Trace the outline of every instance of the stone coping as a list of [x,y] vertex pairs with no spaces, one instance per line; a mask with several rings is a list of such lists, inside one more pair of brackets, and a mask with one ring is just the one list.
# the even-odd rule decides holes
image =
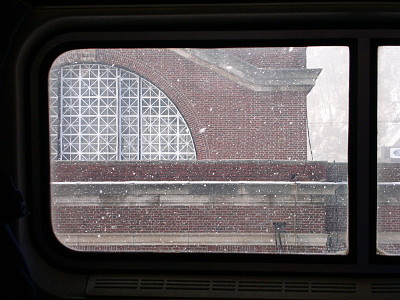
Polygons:
[[51,185],[52,205],[79,205],[83,206],[98,205],[131,205],[136,206],[140,205],[157,206],[196,206],[203,205],[248,206],[277,206],[298,204],[303,205],[347,205],[347,183],[315,182],[195,182],[156,182],[152,181],[146,182],[53,182]]
[[[226,245],[257,245],[276,246],[274,233],[194,233],[165,233],[143,234],[139,233],[119,234],[97,233],[75,234],[58,234],[57,232],[56,236],[61,243],[67,246],[109,245],[153,246],[184,245],[193,245],[198,246],[209,245],[213,246]],[[287,233],[281,234],[282,246],[317,246],[322,247],[326,246],[328,234],[324,233]],[[346,240],[346,233],[339,233],[341,242]]]

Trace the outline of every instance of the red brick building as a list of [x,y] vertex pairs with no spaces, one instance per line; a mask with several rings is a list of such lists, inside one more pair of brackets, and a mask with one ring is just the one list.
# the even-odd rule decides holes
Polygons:
[[52,153],[52,213],[55,233],[66,246],[79,250],[124,251],[266,252],[311,253],[343,253],[347,248],[347,164],[307,161],[307,97],[321,69],[306,69],[306,48],[288,48],[208,49],[96,49],[70,51],[60,56],[53,65],[50,78],[50,106]]

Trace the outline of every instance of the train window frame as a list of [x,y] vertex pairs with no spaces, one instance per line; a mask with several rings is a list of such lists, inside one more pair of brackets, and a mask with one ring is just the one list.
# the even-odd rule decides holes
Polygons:
[[[376,117],[373,112],[376,107],[375,87],[371,83],[368,88],[363,88],[376,79],[376,46],[384,42],[379,31],[361,31],[357,29],[331,28],[328,20],[323,22],[320,15],[299,29],[295,29],[296,23],[282,16],[280,27],[272,29],[267,27],[276,20],[259,14],[250,29],[243,30],[246,19],[244,15],[232,16],[220,16],[207,13],[203,16],[197,16],[192,13],[187,15],[146,15],[135,18],[125,15],[87,15],[70,17],[54,16],[54,20],[46,21],[36,27],[35,33],[24,46],[18,56],[22,58],[17,64],[17,69],[23,77],[17,78],[17,89],[19,100],[25,107],[24,112],[29,120],[25,125],[22,120],[19,125],[27,129],[23,139],[31,150],[28,154],[24,168],[27,172],[25,179],[28,185],[26,193],[32,212],[29,222],[31,229],[30,234],[38,252],[53,264],[67,270],[116,271],[186,271],[190,272],[222,270],[226,272],[262,272],[268,270],[276,274],[280,272],[302,274],[305,266],[310,267],[308,271],[320,274],[337,273],[361,273],[364,265],[368,265],[368,272],[389,274],[397,272],[398,257],[383,257],[376,254],[376,243],[374,239],[375,224],[376,188],[376,146],[376,136]],[[72,251],[59,244],[51,230],[49,204],[49,160],[47,88],[47,78],[50,65],[60,53],[76,48],[113,47],[133,47],[139,43],[148,47],[177,46],[226,47],[238,45],[277,46],[348,46],[350,51],[349,144],[349,210],[349,254],[344,256],[304,255],[203,254],[84,253]],[[393,31],[384,31],[386,36],[392,37],[400,33],[397,29]],[[190,24],[190,30],[180,30],[177,24]],[[146,30],[130,31],[124,27],[134,28],[146,25]],[[320,29],[314,30],[309,24],[323,23]],[[372,229],[365,230],[362,224],[371,224]],[[101,25],[106,19],[111,29]],[[167,25],[161,30],[157,30],[161,23]],[[365,191],[361,188],[367,184],[370,188]],[[305,14],[297,22],[304,22]],[[203,27],[204,20],[210,23]],[[360,149],[370,149],[363,153]],[[391,268],[385,264],[394,264]]]
[[[348,260],[352,256],[351,253],[344,255],[334,255],[330,258],[326,258],[330,255],[318,254],[270,254],[266,253],[260,254],[247,254],[225,253],[142,253],[116,252],[118,253],[108,252],[89,252],[85,253],[81,252],[77,252],[71,249],[60,250],[72,257],[80,258],[81,257],[98,257],[99,259],[106,258],[111,259],[115,257],[119,259],[122,257],[127,257],[126,260],[136,260],[136,258],[148,260],[149,256],[157,261],[159,259],[176,261],[183,260],[187,266],[188,261],[207,260],[211,262],[232,261],[245,261],[250,260],[265,261],[275,261],[279,260],[287,262],[290,261],[302,261],[296,256],[308,256],[315,263],[318,261],[333,261],[331,263]],[[47,56],[46,63],[42,73],[39,73],[39,78],[42,78],[49,73],[50,68],[47,64],[52,62],[51,56]],[[300,44],[307,47],[311,42],[313,46],[318,45],[325,46],[324,42],[307,41]],[[341,46],[345,46],[349,47],[349,53],[351,50],[347,43],[336,41],[330,41],[330,45]],[[54,56],[57,56],[65,51],[65,47],[60,47],[58,51],[54,51]],[[49,228],[44,228],[40,231],[47,232],[48,236],[54,236],[54,232],[49,230]],[[46,208],[45,213],[45,219],[50,218],[50,211]],[[300,45],[298,41],[290,41],[286,44],[288,47],[294,43]],[[166,41],[167,44],[174,44],[176,41]],[[49,153],[43,148],[39,153]],[[55,245],[59,243],[58,238],[54,241],[52,241]],[[257,42],[251,42],[252,45],[258,45],[261,43]],[[63,245],[55,246],[60,249],[66,247]],[[235,44],[236,40],[230,40],[229,43]],[[142,45],[147,43],[144,41],[137,42]],[[100,42],[100,47],[92,47],[95,48],[104,48]],[[42,82],[40,90],[45,87]],[[218,44],[210,43],[214,47]],[[45,173],[49,173],[47,167]],[[44,139],[44,135],[40,138]],[[45,193],[49,193],[47,189]],[[39,131],[44,133],[44,130]],[[44,93],[41,98],[45,96]]]
[[[239,211],[238,218],[241,218],[243,220],[248,217],[240,214],[240,210],[237,210],[236,204],[242,207],[245,212],[247,209],[239,205],[244,205],[234,200],[234,196],[231,195],[232,190],[229,186],[232,186],[232,188],[237,189],[233,187],[238,174],[237,175],[229,175],[229,173],[222,173],[219,171],[216,174],[221,174],[221,175],[211,176],[214,181],[210,181],[210,178],[204,174],[204,172],[197,168],[210,168],[206,166],[211,164],[224,170],[224,166],[227,166],[234,162],[229,157],[227,160],[213,160],[211,161],[207,159],[205,162],[203,157],[203,161],[200,161],[198,163],[186,165],[194,173],[201,177],[196,177],[196,175],[181,175],[179,170],[179,164],[177,164],[172,161],[159,164],[157,162],[156,165],[165,168],[165,176],[164,173],[158,174],[157,170],[150,171],[150,174],[154,174],[157,179],[162,182],[149,182],[147,185],[145,181],[151,179],[153,176],[150,175],[141,175],[143,170],[146,170],[141,168],[152,167],[147,163],[141,165],[140,164],[133,163],[133,165],[130,166],[131,169],[129,170],[135,174],[136,171],[136,176],[130,176],[128,173],[127,177],[116,177],[114,176],[112,178],[105,179],[104,176],[98,177],[91,172],[90,169],[94,168],[100,168],[108,165],[111,173],[114,173],[115,169],[117,174],[124,169],[126,170],[127,167],[126,164],[118,164],[112,166],[107,164],[96,165],[95,162],[85,161],[82,166],[83,174],[83,178],[77,172],[72,177],[68,177],[69,171],[67,171],[74,167],[76,164],[80,164],[77,162],[73,164],[68,163],[64,164],[60,161],[61,164],[58,163],[58,161],[53,161],[52,163],[53,183],[52,183],[52,208],[53,208],[53,214],[52,214],[54,229],[56,231],[58,238],[63,241],[64,244],[69,245],[69,247],[74,248],[76,251],[91,251],[86,249],[100,249],[100,250],[92,250],[92,251],[101,251],[101,249],[115,248],[118,253],[132,251],[135,247],[140,249],[144,249],[139,246],[132,245],[131,242],[133,240],[136,242],[145,241],[148,248],[152,246],[148,241],[150,239],[156,241],[156,245],[160,246],[158,240],[158,234],[154,236],[148,230],[154,231],[154,228],[146,230],[146,226],[151,226],[151,225],[146,225],[150,223],[149,216],[156,212],[161,214],[160,219],[155,216],[156,222],[159,222],[161,227],[165,219],[168,222],[169,217],[163,211],[170,211],[169,205],[170,206],[168,198],[170,198],[176,192],[180,195],[189,191],[195,195],[188,195],[189,198],[198,203],[188,211],[186,209],[184,213],[192,213],[190,212],[193,209],[196,210],[199,203],[197,199],[204,197],[204,193],[207,193],[209,189],[202,188],[211,184],[211,186],[215,186],[215,188],[210,188],[215,191],[230,191],[229,194],[232,198],[230,200],[226,200],[235,203],[235,207],[232,207],[232,212],[229,212],[230,216],[232,213],[236,215]],[[148,222],[144,221],[144,229],[131,225],[135,223],[140,224],[140,218],[135,211],[136,209],[133,209],[131,213],[136,215],[135,219],[137,218],[139,221],[133,221],[129,228],[135,228],[131,230],[127,230],[127,226],[122,235],[114,236],[112,238],[113,239],[112,246],[102,244],[100,245],[99,242],[103,236],[103,231],[95,234],[94,237],[96,240],[95,244],[88,243],[86,247],[85,242],[83,242],[83,250],[78,249],[80,248],[75,242],[84,241],[88,236],[89,240],[93,241],[93,234],[90,229],[84,232],[82,231],[82,236],[66,233],[62,228],[63,218],[61,212],[63,209],[73,209],[71,206],[72,202],[79,206],[79,187],[83,187],[82,183],[86,185],[86,187],[95,187],[87,181],[103,181],[106,180],[107,182],[111,180],[123,180],[118,186],[122,187],[121,184],[125,185],[125,188],[123,190],[118,189],[121,193],[121,197],[120,196],[117,197],[120,199],[124,198],[126,196],[129,198],[126,200],[130,202],[132,198],[128,192],[124,195],[125,188],[130,191],[134,192],[135,195],[139,194],[139,202],[136,202],[136,200],[133,200],[132,204],[135,206],[140,205],[140,207],[137,207],[137,211],[143,210],[143,214],[146,214],[145,220],[149,220]],[[271,251],[271,246],[273,237],[271,232],[274,230],[268,227],[273,226],[272,223],[277,220],[273,215],[274,213],[271,212],[271,209],[277,209],[279,211],[280,208],[271,203],[273,206],[270,209],[267,204],[264,208],[260,207],[260,209],[264,209],[267,214],[267,218],[265,220],[257,220],[261,222],[260,226],[264,229],[256,229],[258,236],[256,239],[260,239],[260,234],[262,234],[264,242],[256,244],[257,240],[253,237],[253,240],[249,237],[249,241],[248,244],[241,243],[239,240],[237,245],[232,246],[234,253],[235,251],[234,247],[245,249],[245,253],[261,251],[259,249],[265,249],[258,254],[273,253],[275,248],[275,255],[283,251],[284,253],[291,252],[292,255],[303,255],[309,252],[307,250],[300,250],[298,254],[296,248],[298,242],[300,245],[299,248],[302,249],[301,245],[304,245],[305,249],[310,249],[309,255],[346,255],[345,250],[342,248],[334,250],[335,249],[333,244],[336,242],[336,239],[334,233],[330,233],[334,231],[332,228],[331,231],[327,229],[322,231],[322,234],[315,238],[316,235],[312,238],[313,232],[304,240],[304,233],[307,233],[310,231],[306,229],[306,231],[299,229],[300,235],[297,240],[291,240],[291,236],[287,237],[288,244],[285,245],[281,245],[281,248],[278,249],[278,246],[273,247]],[[307,200],[306,204],[303,199],[305,193],[307,195],[307,191],[310,191],[312,195],[321,193],[323,194],[332,192],[336,189],[336,187],[344,185],[337,190],[338,194],[335,193],[336,197],[344,197],[343,203],[342,200],[338,200],[340,198],[332,199],[328,203],[326,203],[327,207],[333,204],[333,201],[336,201],[336,203],[342,203],[340,205],[345,205],[341,207],[346,210],[345,217],[346,220],[342,220],[345,225],[347,223],[347,183],[344,183],[347,179],[340,177],[341,179],[330,179],[338,173],[334,172],[335,175],[327,175],[327,181],[333,181],[337,183],[328,182],[325,184],[322,182],[322,185],[315,182],[315,184],[310,182],[301,182],[311,180],[324,181],[323,171],[312,171],[312,173],[306,171],[306,165],[308,170],[308,164],[310,164],[310,168],[319,168],[319,166],[324,166],[326,164],[322,163],[322,165],[317,159],[314,163],[313,160],[299,160],[298,163],[291,161],[286,162],[283,168],[290,168],[291,170],[290,172],[294,172],[294,168],[300,167],[304,163],[305,165],[296,171],[304,175],[298,175],[300,181],[287,184],[297,186],[299,183],[299,190],[304,192],[299,192],[299,197],[302,204],[299,205],[307,205],[297,214],[298,217],[295,216],[295,223],[297,220],[306,219],[304,221],[299,221],[300,222],[308,223],[307,217],[307,206],[317,204],[317,200],[320,205],[320,201],[312,197],[311,203]],[[257,182],[266,180],[264,175],[261,174],[265,174],[261,169],[267,168],[266,172],[269,173],[270,168],[268,166],[272,162],[279,165],[282,161],[276,161],[276,162],[267,160],[260,162],[257,160],[241,160],[239,159],[236,162],[242,165],[257,167],[253,171],[260,175],[260,179],[257,178],[248,183],[252,185],[257,184],[259,186],[260,182]],[[217,226],[213,224],[212,219],[210,219],[212,223],[208,227],[213,228],[212,226],[215,226],[215,232],[210,232],[211,237],[216,235],[215,234],[219,234],[219,240],[224,236],[232,242],[228,243],[228,247],[226,243],[217,243],[218,246],[217,251],[219,253],[224,251],[225,253],[229,253],[230,251],[222,250],[224,246],[228,249],[230,249],[230,245],[237,236],[231,237],[228,235],[233,231],[225,229],[224,227],[229,226],[227,224],[222,224]],[[166,191],[165,188],[161,186],[160,191],[161,197],[159,195],[158,197],[161,207],[154,207],[154,200],[151,198],[150,203],[144,199],[149,199],[150,196],[146,195],[149,192],[151,194],[157,193],[154,189],[149,188],[149,185],[157,184],[157,191],[160,185],[167,185],[171,187]],[[227,209],[231,209],[230,205],[224,205],[223,203],[219,203],[217,199],[213,205],[212,214],[217,214],[219,216],[219,219],[224,219],[223,211]],[[109,196],[106,197],[111,200],[110,197],[115,194],[109,182],[106,186],[103,185],[100,187],[99,182],[95,182],[98,188],[93,188],[98,191],[93,193],[97,193],[99,192]],[[246,181],[250,179],[246,179],[245,175],[246,171],[243,172],[243,175],[240,175],[241,180],[243,179],[245,182],[237,182],[236,184],[239,184],[246,190],[249,188],[250,190],[244,193],[255,193],[254,199],[260,197],[256,195],[259,193],[256,188],[252,188],[246,184]],[[79,56],[80,53],[84,56],[83,60],[87,57],[89,51],[92,55],[93,58],[95,49],[92,50],[79,50],[75,53],[74,51],[65,53],[69,57],[70,54],[75,59],[77,54]],[[109,211],[109,214],[101,216],[101,219],[107,220],[109,216],[113,215],[112,217],[114,219],[124,218],[124,214],[127,214],[121,211],[117,214],[114,214],[112,209]],[[175,232],[171,235],[171,240],[178,243],[177,246],[174,247],[179,248],[180,245],[182,247],[181,241],[177,237],[182,229],[178,229],[180,231]],[[267,178],[274,181],[279,180],[275,176],[279,176],[280,180],[291,180],[285,174],[269,176]],[[337,235],[337,243],[340,244],[347,233],[347,225],[346,228],[340,230],[340,237]],[[243,235],[242,225],[234,225],[240,223],[240,221],[233,224],[230,220],[231,226],[234,226],[238,230],[239,235]],[[271,49],[267,51],[288,51],[288,54],[292,49],[289,48],[273,48],[273,47],[265,49]],[[336,51],[343,51],[345,49],[346,62],[350,58],[348,57],[348,48],[347,47],[340,46],[340,48],[334,50]],[[323,234],[329,234],[331,244],[327,244],[326,241],[322,240],[321,235],[323,236]],[[348,82],[343,85],[346,86],[344,89],[346,92],[344,96],[347,108],[348,97],[348,87],[347,87]],[[169,243],[173,243],[169,240],[166,242],[166,246],[163,246],[164,249],[168,249],[160,252],[172,252],[169,250],[171,247]],[[124,51],[125,54],[129,49],[124,49],[125,50],[104,49],[100,52],[111,51],[108,55],[109,55],[115,51]],[[185,187],[189,183],[179,182],[179,180],[195,181],[191,183],[194,185],[189,189]],[[174,207],[175,211],[172,213],[179,215],[179,214],[184,209],[180,207]],[[110,236],[109,230],[112,230],[119,226],[111,226],[104,232],[108,237]],[[215,182],[216,179],[217,181],[221,179],[218,179],[219,176],[224,176],[225,182],[218,182],[219,184],[216,187],[215,185],[217,182]],[[192,243],[185,239],[184,247],[187,244],[196,249],[194,242]],[[84,198],[90,201],[89,202],[95,205],[99,204],[103,202],[93,202],[86,197],[91,195],[85,192],[85,195],[88,195]],[[156,49],[145,49],[145,53],[150,53],[150,56],[154,50],[158,53],[159,50]],[[280,217],[282,220],[286,218],[291,227],[293,223],[290,224],[291,216]],[[186,207],[189,203],[187,200],[180,204],[175,202],[174,206],[177,205],[179,206],[183,204]],[[84,181],[79,183],[75,188],[72,182],[78,180],[78,181]],[[169,180],[178,180],[178,182],[175,182],[176,184],[170,185],[172,182],[169,182]],[[290,190],[285,189],[285,191],[277,192],[280,193],[290,193]],[[208,207],[212,208],[201,200],[199,201],[202,203],[201,208],[204,204]],[[254,205],[263,205],[262,202],[254,202]],[[301,53],[305,52],[306,48],[298,49]],[[348,64],[345,64],[346,70],[344,72],[348,74]],[[224,195],[223,192],[222,195],[219,192],[215,192],[223,197],[229,197]],[[167,237],[172,230],[167,229]],[[194,233],[194,239],[197,239],[200,237],[196,236],[196,232]],[[189,251],[185,250],[183,252],[197,252],[189,249]],[[344,139],[344,145],[347,141],[347,134]],[[50,89],[50,94],[53,95],[53,88]],[[52,128],[53,125],[51,125],[51,132],[57,131]],[[197,193],[198,187],[201,186],[201,189],[199,190],[200,194]],[[316,246],[314,249],[308,246],[312,243],[312,246]],[[66,59],[64,55],[61,56],[63,59],[60,60],[63,61]],[[86,172],[85,170],[90,171],[87,173],[89,177],[84,175]],[[54,109],[50,108],[51,116]],[[266,182],[268,185],[266,187],[273,183],[272,182]],[[50,107],[52,107],[53,101],[50,101]],[[169,171],[172,167],[174,171],[172,173]],[[130,242],[124,242],[125,237]],[[290,157],[293,154],[289,155],[289,160],[294,159]],[[72,201],[68,200],[67,197],[70,196]],[[140,54],[140,50],[132,49],[132,51],[139,51]],[[79,66],[79,63],[75,63],[74,66]],[[182,201],[181,195],[178,199],[181,199],[177,201]],[[250,208],[249,213],[251,216],[252,212]],[[319,216],[322,218],[324,211]],[[316,233],[321,233],[317,228]],[[347,176],[347,164],[345,172]],[[320,179],[320,175],[315,174],[321,174],[323,178]],[[321,198],[327,198],[321,194]],[[62,170],[61,173],[66,175],[60,175],[60,170]],[[204,252],[211,253],[207,251],[199,251],[204,253]],[[331,159],[329,162],[335,164]],[[134,252],[140,252],[141,251],[133,250]],[[301,87],[301,92],[305,88]],[[68,183],[63,181],[73,181]],[[165,198],[164,193],[168,193]],[[244,204],[246,207],[250,203]],[[272,189],[279,188],[276,186]],[[135,183],[129,181],[134,180]],[[85,223],[89,223],[89,221],[85,221]],[[132,231],[132,235],[128,231]],[[102,171],[99,172],[99,174],[102,174]],[[127,210],[132,209],[127,207]],[[313,250],[318,247],[318,250]],[[273,197],[280,197],[279,195]],[[194,218],[196,220],[197,219],[195,215]],[[259,167],[256,166],[260,163]],[[86,207],[88,204],[83,205]],[[65,207],[66,204],[69,208]],[[144,252],[151,252],[151,251],[145,251]],[[55,122],[51,121],[51,124]],[[202,180],[206,180],[203,183]],[[87,188],[83,188],[88,191]],[[330,192],[327,192],[327,188]],[[144,194],[140,194],[140,191]],[[103,198],[100,194],[100,198]],[[316,208],[318,210],[322,208]],[[227,217],[229,222],[229,216]],[[317,219],[321,219],[318,216]],[[128,219],[127,222],[131,222]],[[59,227],[61,230],[57,230]],[[244,230],[250,230],[248,228]],[[264,230],[261,233],[260,230]],[[188,236],[192,235],[188,233]],[[117,245],[123,245],[119,247]],[[238,252],[244,252],[239,250]],[[59,207],[59,205],[64,207]],[[250,217],[250,222],[252,222]],[[246,48],[243,48],[244,51]],[[57,107],[57,104],[54,104]],[[346,146],[343,146],[344,149]],[[89,175],[90,172],[92,175]],[[172,178],[178,177],[175,179]],[[262,190],[264,187],[261,187]],[[327,240],[327,237],[324,239]]]

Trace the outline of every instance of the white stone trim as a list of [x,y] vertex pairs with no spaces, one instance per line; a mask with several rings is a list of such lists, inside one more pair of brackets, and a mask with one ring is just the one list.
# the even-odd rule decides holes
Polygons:
[[[281,206],[298,204],[323,205],[335,202],[334,205],[347,205],[347,183],[315,182],[214,182],[173,182],[130,182],[124,182],[55,182],[51,183],[52,197],[52,205],[63,205],[70,206],[74,205],[87,206],[107,205],[118,206],[122,205],[137,206],[194,206],[207,205],[246,206],[250,205]],[[338,193],[338,189],[343,190]]]
[[191,61],[199,65],[209,68],[233,81],[255,91],[304,91],[309,92],[313,87],[322,69],[275,69],[259,68],[233,55],[224,52],[223,49],[216,49],[172,48],[171,50]]
[[[166,233],[142,234],[138,233],[126,234],[97,233],[85,234],[58,234],[57,235],[58,240],[67,247],[80,246],[129,246],[147,246],[184,245],[194,245],[198,246],[209,245],[228,245],[245,246],[256,245],[275,246],[274,233],[257,234],[253,233]],[[283,247],[304,246],[314,246],[325,247],[328,235],[324,233],[287,233],[282,235],[282,239]]]

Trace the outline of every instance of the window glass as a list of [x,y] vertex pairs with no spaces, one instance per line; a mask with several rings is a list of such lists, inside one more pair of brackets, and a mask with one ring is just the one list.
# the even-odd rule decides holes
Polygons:
[[215,49],[175,48],[155,49],[79,49],[65,52],[55,60],[49,73],[49,115],[51,158],[51,210],[53,229],[60,242],[69,248],[79,251],[245,253],[347,254],[347,235],[348,212],[347,169],[349,53],[347,47],[280,47],[276,48],[233,48]]
[[400,213],[400,176],[399,178],[400,149],[400,84],[398,79],[400,75],[400,46],[383,46],[378,48],[378,134],[377,138],[378,154],[377,177],[378,181],[377,192],[377,248],[378,254],[385,255],[400,255],[400,228],[399,223]]
[[59,85],[55,84],[51,86],[54,97],[59,98],[58,111],[52,110],[52,131],[56,135],[53,141],[52,154],[60,160],[95,161],[138,160],[176,160],[195,159],[196,155],[191,135],[184,119],[175,106],[161,90],[151,83],[135,74],[112,65],[93,63],[76,63],[59,67],[59,72],[52,72],[51,83],[60,80]]

